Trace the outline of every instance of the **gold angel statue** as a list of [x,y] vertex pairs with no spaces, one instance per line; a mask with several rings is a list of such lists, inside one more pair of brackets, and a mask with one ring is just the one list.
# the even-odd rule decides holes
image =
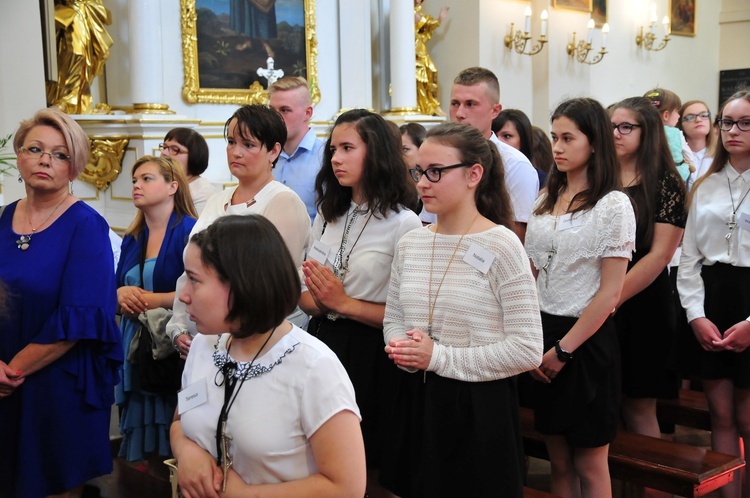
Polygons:
[[47,100],[50,105],[55,105],[68,114],[89,114],[93,109],[91,86],[96,76],[102,73],[104,65],[110,54],[109,50],[113,42],[105,27],[111,24],[111,15],[108,9],[103,5],[102,0],[55,0],[55,14],[57,49],[58,80],[47,84]]
[[439,103],[437,70],[425,44],[431,39],[433,31],[438,28],[448,15],[448,7],[442,8],[437,19],[422,12],[423,0],[415,0],[415,40],[417,95],[417,101],[419,112],[425,115],[445,115],[441,109]]

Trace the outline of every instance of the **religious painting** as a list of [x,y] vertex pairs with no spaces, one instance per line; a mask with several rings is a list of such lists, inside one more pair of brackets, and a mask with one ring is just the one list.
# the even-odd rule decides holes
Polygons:
[[696,16],[696,6],[697,0],[670,0],[669,13],[671,31],[670,35],[689,36],[695,36],[696,32],[695,20]]
[[593,0],[592,3],[591,17],[595,22],[596,27],[601,28],[607,21],[607,0]]
[[308,80],[314,104],[321,100],[317,82],[317,44],[315,20],[315,0],[180,0],[181,10],[184,74],[183,96],[189,102],[247,104],[268,103],[267,89],[270,83],[283,76],[302,76]]
[[591,12],[592,8],[592,0],[552,0],[552,6],[556,8],[562,8],[587,12]]

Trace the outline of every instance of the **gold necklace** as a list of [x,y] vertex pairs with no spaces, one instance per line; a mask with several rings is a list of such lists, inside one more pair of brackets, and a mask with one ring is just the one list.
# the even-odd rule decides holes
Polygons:
[[31,233],[20,236],[16,242],[18,248],[24,251],[28,249],[33,235],[49,221],[59,208],[66,200],[69,194],[66,194],[60,202],[55,207],[42,223],[35,227],[31,224],[31,215],[29,206],[30,202],[28,198],[26,200],[26,208],[27,222],[31,229]]
[[434,312],[440,290],[447,274],[450,268],[462,241],[464,237],[472,227],[479,215],[479,213],[477,213],[474,218],[460,238],[454,249],[439,283],[434,299],[431,304],[432,294],[431,290],[432,286],[432,278],[434,262],[435,243],[437,234],[439,227],[439,220],[436,225],[433,238],[431,259],[430,272],[428,284],[428,306],[429,310],[428,315],[428,323],[427,332],[429,337],[433,339],[432,332],[432,324]]

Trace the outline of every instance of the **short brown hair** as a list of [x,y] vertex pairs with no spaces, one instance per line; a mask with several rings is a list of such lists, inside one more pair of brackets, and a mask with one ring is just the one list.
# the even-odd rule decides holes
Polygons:
[[21,122],[13,140],[14,152],[18,153],[31,129],[37,126],[48,126],[54,128],[62,134],[69,152],[72,180],[78,177],[83,171],[88,161],[90,149],[90,142],[86,133],[76,121],[56,107],[51,107],[37,111],[32,118]]
[[452,83],[465,86],[474,86],[482,83],[486,83],[490,99],[494,103],[499,103],[500,92],[499,81],[496,75],[491,71],[485,68],[479,67],[471,67],[461,71],[456,77]]
[[228,313],[224,321],[238,323],[238,329],[229,331],[235,336],[241,338],[265,332],[279,325],[296,308],[301,292],[300,280],[293,260],[285,243],[277,229],[266,217],[256,214],[241,216],[236,215],[220,217],[206,229],[192,236],[190,242],[200,249],[203,265],[213,268],[220,280],[229,286]]

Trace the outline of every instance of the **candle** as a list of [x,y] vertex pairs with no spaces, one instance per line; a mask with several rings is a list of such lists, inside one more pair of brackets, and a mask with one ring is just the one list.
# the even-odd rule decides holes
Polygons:
[[531,22],[531,16],[532,12],[530,7],[527,6],[524,12],[525,18],[525,33],[529,33],[530,32]]
[[662,20],[662,23],[664,27],[665,32],[665,36],[669,36],[670,32],[670,22],[669,17],[665,16]]
[[593,30],[595,26],[595,24],[594,20],[590,18],[587,24],[588,32],[587,43],[591,44],[593,37]]
[[541,16],[541,35],[542,37],[546,36],[547,32],[548,12],[546,9],[542,11]]
[[610,28],[608,23],[605,23],[602,28],[602,49],[606,48],[607,42],[607,36],[609,32]]

